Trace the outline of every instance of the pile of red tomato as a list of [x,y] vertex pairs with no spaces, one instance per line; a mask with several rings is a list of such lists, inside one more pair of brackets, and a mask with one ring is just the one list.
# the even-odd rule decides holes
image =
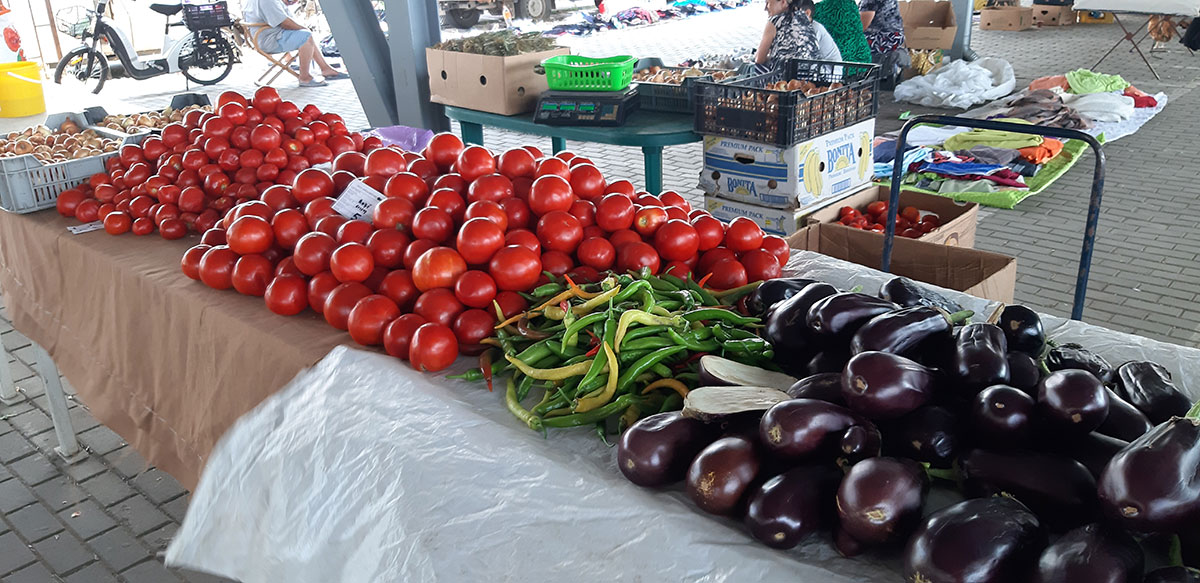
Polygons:
[[[863,212],[850,206],[844,206],[839,211],[839,222],[843,225],[862,230],[867,230],[879,233],[884,233],[886,229],[888,206],[888,201],[874,201],[866,206]],[[914,206],[906,206],[897,214],[896,235],[917,239],[941,226],[940,218],[937,214],[930,212],[923,212]]]
[[[459,353],[478,354],[494,331],[497,307],[506,318],[529,307],[523,295],[555,276],[569,275],[577,283],[597,281],[606,270],[668,272],[683,277],[690,275],[712,289],[726,289],[779,276],[789,254],[783,238],[765,235],[753,221],[743,218],[726,225],[670,190],[657,197],[639,191],[627,180],[608,181],[588,159],[565,152],[550,157],[533,147],[511,149],[497,156],[482,146],[467,146],[451,133],[438,134],[420,154],[362,141],[363,148],[346,148],[332,157],[331,169],[303,168],[293,171],[291,184],[247,184],[236,204],[213,210],[211,223],[191,219],[195,229],[204,231],[199,244],[186,251],[181,263],[184,274],[209,286],[264,297],[268,308],[279,315],[296,315],[310,308],[364,346],[382,345],[389,354],[407,360],[418,370],[436,371],[450,366]],[[333,210],[335,200],[351,182],[359,181],[385,196],[369,215],[352,221]],[[108,178],[128,174],[142,159],[123,151]],[[237,97],[223,95],[218,115],[195,119],[199,141],[207,123],[220,118]],[[316,111],[313,119],[284,132],[281,140],[292,140],[321,116]],[[159,199],[167,185],[157,186]]]

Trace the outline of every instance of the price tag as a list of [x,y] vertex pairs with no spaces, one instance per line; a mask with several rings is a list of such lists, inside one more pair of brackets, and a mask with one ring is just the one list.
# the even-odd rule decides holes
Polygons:
[[67,230],[73,234],[76,235],[103,229],[105,225],[100,221],[94,221],[89,223],[78,225],[68,226]]
[[369,217],[377,204],[386,198],[383,194],[368,186],[360,180],[354,180],[348,184],[344,191],[336,200],[332,206],[333,210],[348,219],[353,220]]

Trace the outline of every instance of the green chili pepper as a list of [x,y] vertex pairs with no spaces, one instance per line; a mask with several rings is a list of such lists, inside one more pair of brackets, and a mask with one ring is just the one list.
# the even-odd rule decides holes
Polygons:
[[589,425],[621,413],[635,402],[633,395],[621,395],[620,397],[605,405],[587,412],[548,418],[540,420],[543,427],[563,428]]
[[644,326],[636,328],[632,330],[628,330],[622,341],[624,342],[630,342],[639,338],[651,336],[661,335],[671,328],[670,326],[660,325],[656,325],[652,326]]
[[511,413],[524,423],[531,429],[539,432],[543,432],[543,424],[542,420],[531,413],[520,405],[520,400],[517,395],[516,385],[511,377],[507,380],[506,387],[505,400],[506,406]]
[[658,363],[651,367],[651,371],[655,374],[661,378],[671,378],[673,375],[672,371],[667,367],[661,363]]
[[687,322],[706,321],[714,321],[727,322],[736,326],[745,326],[754,324],[758,324],[762,321],[758,318],[743,316],[730,310],[719,308],[702,308],[687,312],[681,315]]
[[656,307],[660,307],[670,312],[677,311],[682,308],[684,304],[682,301],[674,300],[664,300],[656,303]]
[[725,341],[743,339],[755,339],[759,337],[752,332],[738,328],[733,328],[722,325],[712,327],[714,337],[721,341]]
[[683,398],[676,393],[671,392],[664,400],[661,406],[659,407],[658,412],[662,413],[663,412],[675,411],[681,409],[683,405]]
[[667,333],[668,338],[676,345],[682,346],[693,352],[710,352],[717,349],[719,345],[715,340],[701,341],[694,338],[685,336],[680,334],[674,330],[669,330]]
[[[622,348],[623,351],[637,351],[657,349],[676,344],[672,338],[663,336],[651,336],[632,340],[624,340]],[[668,332],[674,333],[673,329]]]
[[617,393],[624,393],[637,377],[644,373],[656,364],[662,362],[668,358],[686,350],[686,347],[677,345],[659,349],[641,358],[621,374],[618,380],[617,389]]
[[644,350],[623,351],[619,354],[618,359],[619,363],[624,366],[634,362],[656,349],[646,349]]
[[647,280],[656,291],[667,292],[672,292],[678,290],[671,283],[661,278],[652,276],[647,278]]
[[556,283],[548,283],[534,289],[531,294],[536,298],[543,298],[550,297],[562,292],[566,289],[562,284]]
[[648,326],[660,325],[678,328],[682,328],[686,325],[686,321],[677,316],[671,317],[657,316],[644,311],[634,310],[623,312],[620,318],[616,332],[614,349],[619,350],[627,331],[631,325],[636,324]]
[[748,354],[763,352],[771,348],[770,344],[761,339],[737,339],[724,342],[721,346],[727,350]]
[[649,282],[645,280],[637,280],[626,286],[622,287],[621,291],[616,294],[612,297],[612,302],[617,303],[631,299],[635,294],[639,294],[644,290],[650,290],[652,289]]
[[675,287],[674,288],[678,290],[682,290],[687,287],[684,280],[674,275],[668,273],[664,273],[658,277]]
[[543,402],[533,408],[532,413],[537,416],[541,417],[550,411],[560,409],[568,406],[570,401],[561,392],[557,391],[548,391],[549,398],[543,400]]
[[599,322],[611,316],[606,312],[596,312],[582,317],[565,328],[563,343],[569,345],[575,345],[579,332],[598,322]]
[[713,294],[715,298],[729,305],[736,303],[742,297],[756,290],[763,282],[757,281],[742,286],[718,292]]
[[704,289],[689,277],[684,284],[688,290],[692,291],[698,295],[702,304],[706,306],[716,306],[721,304],[709,291]]

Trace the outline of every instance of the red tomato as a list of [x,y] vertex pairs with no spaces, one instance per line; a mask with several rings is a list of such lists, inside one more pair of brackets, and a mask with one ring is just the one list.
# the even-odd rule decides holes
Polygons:
[[415,206],[423,206],[429,194],[430,190],[425,181],[415,174],[406,172],[401,172],[388,179],[382,191],[384,195],[390,198],[405,198]]
[[414,236],[421,239],[428,239],[439,243],[448,242],[454,230],[454,222],[452,216],[445,210],[435,207],[428,207],[420,210],[414,217],[412,225],[412,231]]
[[226,245],[227,243],[226,233],[224,229],[218,227],[214,227],[205,231],[201,238],[201,243],[214,246],[219,245]]
[[311,227],[314,226],[320,219],[336,214],[331,208],[335,200],[331,198],[325,197],[314,200],[304,206],[304,214]]
[[274,243],[274,232],[271,224],[265,219],[256,215],[245,215],[235,220],[230,226],[227,233],[228,245],[232,250],[240,255],[260,254],[271,248]]
[[606,183],[602,173],[594,166],[587,163],[570,168],[570,185],[574,194],[578,197],[585,200],[596,200],[605,194]]
[[360,243],[353,242],[343,244],[335,249],[329,259],[330,270],[340,282],[362,282],[370,276],[375,267],[372,253],[366,246]]
[[708,215],[701,215],[691,220],[692,225],[698,234],[699,238],[698,250],[702,252],[718,247],[724,241],[725,235],[725,225],[720,221]]
[[603,272],[611,268],[615,260],[616,250],[612,243],[605,239],[597,237],[582,240],[575,253],[581,263]]
[[647,206],[637,211],[634,217],[633,227],[642,237],[651,237],[669,218],[667,212],[663,208],[659,207]]
[[505,237],[505,246],[514,245],[518,245],[529,249],[540,256],[541,252],[541,244],[536,235],[530,231],[523,229],[515,229],[507,233]]
[[[468,221],[477,218],[483,218],[497,225],[501,231],[506,231],[510,223],[508,215],[502,205],[492,201],[486,200],[482,200],[471,203],[467,208],[464,214],[464,219]],[[514,200],[519,201],[520,199],[511,198],[506,200],[510,201]]]
[[781,268],[786,266],[790,255],[790,250],[787,243],[783,238],[773,235],[769,235],[763,237],[762,248],[775,256]]
[[540,177],[548,175],[556,175],[569,182],[570,178],[570,170],[568,164],[564,161],[558,158],[544,158],[538,162],[535,177]]
[[596,209],[596,224],[606,231],[611,232],[628,229],[632,226],[637,211],[631,199],[621,193],[614,193],[603,196]]
[[481,309],[468,309],[458,315],[453,324],[453,330],[461,349],[477,346],[486,338],[494,336],[495,332],[494,327],[496,323],[495,313],[489,313]]
[[580,220],[566,212],[556,210],[544,215],[538,220],[537,231],[538,239],[546,250],[559,251],[569,254],[573,252],[583,238],[583,228]]
[[421,294],[417,299],[414,306],[414,311],[430,322],[448,325],[452,324],[454,320],[465,308],[456,298],[454,292],[447,288],[438,288],[429,290]]
[[221,106],[219,109],[219,115],[234,125],[239,126],[245,123],[247,118],[246,107],[244,103],[231,102]]
[[634,201],[638,204],[643,206],[660,207],[664,206],[661,199],[646,192],[641,192],[635,197]]
[[742,254],[739,260],[745,268],[748,282],[763,281],[781,277],[782,269],[776,256],[765,250],[757,249]]
[[176,219],[167,219],[158,225],[160,235],[163,239],[172,240],[180,239],[186,236],[188,231],[188,227],[182,220]]
[[366,240],[375,230],[371,224],[362,220],[350,220],[343,223],[338,229],[336,238],[339,244],[350,243],[365,243]]
[[302,213],[294,209],[285,209],[278,212],[271,221],[271,225],[274,235],[275,243],[287,250],[292,250],[301,237],[310,232],[307,221]]
[[727,260],[736,260],[736,254],[730,250],[724,247],[717,247],[702,254],[696,266],[696,271],[701,275],[707,275],[717,263]]
[[920,210],[913,206],[903,207],[900,213],[901,216],[912,223],[919,223],[921,220]]
[[205,244],[198,244],[188,249],[183,256],[181,260],[181,268],[184,275],[193,280],[200,280],[200,263],[203,256],[213,246]]
[[491,309],[491,304],[497,293],[497,288],[494,280],[487,272],[476,270],[470,270],[463,273],[455,283],[454,290],[456,299],[466,306],[474,308]]
[[417,239],[410,243],[405,251],[403,261],[405,268],[411,271],[419,258],[424,252],[438,246],[437,242],[427,239]]
[[132,226],[132,231],[134,235],[141,236],[147,235],[153,232],[155,228],[154,222],[148,218],[142,218],[134,219]]
[[635,231],[628,229],[623,229],[610,234],[608,238],[609,242],[618,250],[623,246],[630,243],[639,243],[643,241],[640,235]]
[[505,232],[497,224],[486,218],[479,217],[471,219],[464,223],[458,233],[456,240],[456,246],[463,259],[470,265],[484,265],[490,260],[493,254],[505,245]]
[[526,177],[520,177],[513,179],[514,191],[516,196],[521,199],[527,201],[529,193],[532,187],[533,179]]
[[380,202],[372,212],[372,224],[377,229],[407,231],[411,225],[415,214],[415,207],[409,200],[401,198],[389,198]]
[[458,344],[455,334],[449,326],[430,322],[419,327],[413,334],[409,350],[409,360],[414,369],[425,372],[436,372],[444,369],[452,365],[458,354]]
[[435,247],[421,254],[412,269],[412,275],[413,281],[417,288],[423,292],[438,288],[452,288],[459,276],[467,270],[467,265],[462,256],[456,251],[448,247]]
[[458,193],[450,189],[440,189],[433,192],[426,203],[426,207],[435,207],[446,211],[456,223],[463,221],[465,211],[467,204]]
[[232,277],[232,284],[235,290],[244,295],[257,296],[263,296],[273,277],[274,266],[266,257],[256,254],[242,256],[234,266]]
[[456,191],[461,195],[465,195],[468,191],[469,183],[456,173],[445,174],[436,179],[430,187],[434,189],[449,188]]
[[532,212],[527,203],[524,199],[513,197],[500,202],[500,206],[505,216],[502,222],[507,230],[508,227],[517,228],[528,228],[531,221]]
[[132,227],[132,220],[128,214],[123,212],[115,211],[106,215],[104,219],[104,230],[111,235],[119,235],[128,232]]
[[275,277],[267,287],[264,293],[265,303],[270,311],[277,314],[287,316],[296,315],[303,311],[309,306],[308,295],[308,283],[303,277],[295,275],[280,275]]
[[706,283],[706,286],[716,290],[724,290],[742,286],[748,284],[748,276],[745,266],[739,261],[735,259],[721,261],[711,267],[711,275]]
[[60,215],[67,217],[75,217],[77,207],[86,197],[80,190],[72,188],[61,192],[56,202],[56,208]]
[[341,171],[345,171],[357,176],[363,176],[366,162],[366,155],[360,152],[354,151],[348,151],[340,154],[336,157],[332,163],[332,169],[334,172]]
[[229,103],[236,103],[244,108],[248,103],[245,97],[234,91],[223,91],[218,98],[217,105],[218,109]]
[[595,218],[596,208],[594,202],[587,200],[576,200],[572,205],[568,212],[579,220],[582,226],[586,228],[595,224]]
[[663,207],[667,213],[668,220],[680,220],[685,222],[689,222],[689,219],[687,215],[682,209],[671,206]]
[[334,192],[334,183],[331,175],[320,169],[308,168],[296,175],[291,194],[299,203],[303,205],[319,198],[332,196]]
[[222,290],[232,288],[232,275],[234,267],[238,259],[238,255],[226,246],[216,246],[207,250],[202,257],[199,264],[199,270],[200,280],[211,288]]
[[585,227],[584,228],[583,235],[584,239],[586,239],[594,237],[607,238],[607,234],[604,230],[599,227],[595,225],[590,225]]
[[492,174],[496,171],[496,161],[491,152],[482,146],[471,145],[464,148],[459,154],[454,164],[454,171],[459,174],[469,183],[482,176]]
[[401,153],[396,150],[388,148],[382,148],[371,151],[367,156],[364,167],[364,175],[371,176],[390,177],[407,169],[407,162]]
[[327,322],[334,327],[344,331],[348,329],[348,322],[350,313],[359,300],[373,294],[371,290],[361,283],[347,282],[339,285],[332,290],[325,299],[322,312]]
[[402,231],[391,229],[382,229],[371,234],[366,243],[367,248],[371,251],[376,266],[395,270],[403,265],[403,255],[412,240]]
[[449,171],[465,147],[461,139],[452,133],[444,132],[434,136],[422,152],[423,157],[437,165],[442,172]]
[[253,106],[264,114],[269,115],[273,114],[280,103],[282,101],[276,89],[268,86],[264,86],[257,89],[252,99]]
[[403,314],[385,326],[383,333],[383,345],[387,354],[408,361],[410,344],[415,331],[420,327],[428,322],[418,314]]
[[323,315],[325,304],[330,293],[341,284],[330,272],[326,271],[313,276],[309,281],[308,290],[308,298],[310,307],[317,313]]
[[526,145],[521,148],[527,151],[533,156],[535,160],[539,160],[544,157],[543,152],[538,148],[534,146]]
[[550,175],[541,177],[534,181],[528,199],[529,208],[537,215],[541,216],[554,211],[568,211],[575,200],[575,197],[567,180],[558,176]]
[[617,180],[607,185],[604,192],[605,194],[618,193],[624,194],[631,199],[635,196],[636,190],[633,184],[628,180]]
[[660,266],[660,257],[652,245],[642,242],[621,245],[617,250],[617,265],[619,270],[636,272],[644,267],[648,267],[651,274],[656,274]]
[[376,294],[365,297],[358,301],[349,314],[347,323],[350,336],[356,342],[365,346],[378,345],[382,343],[385,327],[401,315],[401,311],[394,301],[383,295]]
[[293,259],[296,266],[305,275],[314,276],[329,269],[330,258],[337,245],[336,240],[330,235],[320,232],[312,232],[301,237],[295,245]]
[[570,255],[559,251],[548,251],[542,254],[541,259],[543,271],[548,272],[556,276],[562,276],[576,266]]
[[527,150],[518,148],[509,150],[500,155],[498,162],[498,169],[500,173],[511,179],[519,177],[527,177],[532,178],[536,170],[534,157]]
[[513,183],[509,178],[501,174],[488,174],[477,178],[469,184],[467,202],[474,202],[484,200],[499,202],[515,196]]
[[511,317],[519,313],[526,311],[529,306],[528,302],[519,294],[513,291],[499,291],[496,296],[495,303],[499,305],[501,312],[506,319]]
[[688,264],[680,261],[669,261],[663,269],[663,275],[669,274],[681,278],[686,278],[691,276],[691,269]]
[[503,291],[525,291],[533,288],[541,274],[541,262],[538,254],[526,247],[515,245],[509,245],[496,252],[489,263],[489,273],[495,281],[498,288]]
[[735,252],[743,252],[761,248],[764,233],[760,227],[752,220],[746,217],[738,217],[731,222],[726,230],[724,246]]
[[672,219],[663,224],[655,233],[654,240],[654,246],[663,259],[670,261],[683,261],[697,254],[699,246],[699,236],[695,228],[684,220]]

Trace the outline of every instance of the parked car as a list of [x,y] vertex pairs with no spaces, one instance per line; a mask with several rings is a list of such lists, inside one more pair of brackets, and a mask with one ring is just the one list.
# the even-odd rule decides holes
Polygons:
[[448,17],[450,23],[459,28],[469,28],[477,24],[483,11],[496,15],[501,15],[506,5],[515,18],[542,19],[549,15],[551,11],[555,9],[555,0],[500,0],[496,1],[480,0],[438,0],[439,7],[443,10]]

